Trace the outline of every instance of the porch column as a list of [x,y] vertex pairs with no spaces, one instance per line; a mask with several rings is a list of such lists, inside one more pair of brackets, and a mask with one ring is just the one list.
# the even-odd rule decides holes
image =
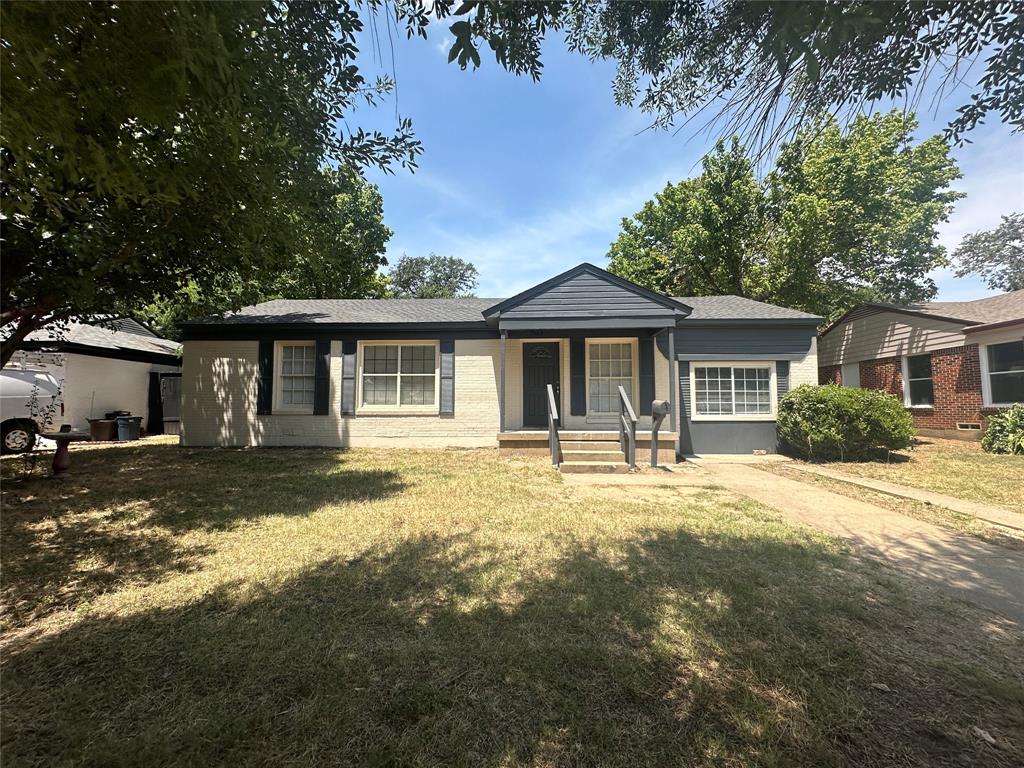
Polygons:
[[506,395],[506,349],[507,331],[500,331],[500,345],[499,358],[500,362],[499,366],[500,370],[499,389],[499,424],[501,433],[505,433],[505,415],[506,411],[505,407]]
[[676,411],[675,404],[678,400],[679,393],[675,378],[675,368],[676,364],[675,355],[674,329],[670,327],[665,330],[668,335],[668,345],[669,363],[668,368],[669,383],[670,427],[672,432],[676,432]]

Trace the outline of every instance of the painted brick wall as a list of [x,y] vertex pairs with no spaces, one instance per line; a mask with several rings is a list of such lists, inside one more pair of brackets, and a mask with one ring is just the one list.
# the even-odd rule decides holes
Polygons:
[[814,385],[818,383],[818,374],[817,339],[812,339],[811,344],[806,355],[802,358],[791,362],[790,369],[790,389],[807,384]]
[[332,341],[330,367],[330,414],[320,416],[309,414],[278,414],[263,416],[256,415],[256,391],[258,348],[257,341],[189,341],[184,343],[182,423],[181,443],[192,446],[336,446],[467,447],[496,445],[498,428],[497,387],[498,340],[457,340],[455,351],[455,418],[443,418],[437,415],[367,415],[343,418],[340,413],[341,341]]

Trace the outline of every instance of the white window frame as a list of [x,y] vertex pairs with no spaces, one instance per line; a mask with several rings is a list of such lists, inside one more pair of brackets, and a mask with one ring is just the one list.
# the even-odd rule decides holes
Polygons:
[[283,348],[288,347],[299,347],[314,348],[314,371],[313,376],[315,388],[315,369],[316,365],[315,356],[315,342],[311,340],[276,340],[274,347],[274,376],[272,413],[305,414],[314,414],[314,402],[307,405],[284,404],[283,399]]
[[[387,414],[432,414],[436,415],[440,413],[440,340],[374,340],[372,341],[359,341],[358,346],[358,368],[356,380],[356,413],[367,415],[376,413]],[[398,379],[397,401],[395,405],[364,405],[362,401],[364,375],[393,375],[391,374],[364,374],[364,352],[369,347],[380,347],[383,346],[429,346],[434,348],[434,403],[430,405],[401,405],[401,351],[399,350],[398,374],[394,374]],[[427,374],[405,374],[419,377]]]
[[[983,406],[991,408],[1006,408],[1011,407],[1017,403],[1014,402],[1003,402],[997,403],[992,400],[989,365],[988,360],[988,346],[994,346],[1021,341],[1021,339],[1006,339],[1001,341],[996,341],[979,345],[980,371],[981,369],[982,386]],[[993,375],[999,375],[999,371]]]
[[[852,388],[861,388],[860,383],[859,362],[852,362],[850,363],[843,363],[840,367],[840,377],[842,386]],[[851,378],[856,378],[856,384],[850,383],[847,380],[847,370],[854,374]]]
[[[778,404],[778,389],[776,365],[775,361],[742,361],[694,360],[689,362],[690,416],[690,421],[767,422],[773,422],[777,420]],[[701,367],[730,368],[760,368],[769,370],[769,380],[770,414],[740,414],[724,415],[702,414],[697,413],[696,384],[696,369]]]
[[632,371],[631,402],[635,410],[638,408],[637,403],[639,374],[638,367],[638,346],[636,337],[586,337],[585,342],[585,368],[586,374],[584,383],[587,408],[587,418],[596,419],[605,419],[614,418],[618,412],[618,408],[608,412],[596,411],[591,408],[590,387],[591,376],[590,357],[591,345],[596,344],[629,344],[631,348],[631,367]]
[[[930,352],[922,352],[917,354],[905,355],[901,358],[901,380],[903,395],[904,407],[918,410],[934,410],[935,404],[919,404],[915,405],[911,403],[909,368],[908,357],[915,357],[928,356],[931,373],[932,374],[927,380],[931,380],[933,387],[933,401],[935,397],[934,378],[934,369]],[[918,378],[913,381],[923,381],[923,378]]]

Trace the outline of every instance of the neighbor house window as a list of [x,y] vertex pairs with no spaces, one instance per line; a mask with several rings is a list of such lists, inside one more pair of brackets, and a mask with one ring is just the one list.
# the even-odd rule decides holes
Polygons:
[[314,398],[315,364],[315,346],[310,342],[297,342],[293,343],[283,343],[278,346],[280,357],[278,407],[290,410],[307,410],[312,409]]
[[363,346],[362,383],[362,405],[386,407],[428,407],[435,404],[437,385],[437,347],[435,343],[423,344],[368,344]]
[[1024,401],[1024,341],[1013,341],[1004,343],[987,345],[983,351],[984,372],[986,379],[986,405],[1008,405]]
[[905,357],[903,371],[905,384],[904,391],[905,404],[912,407],[929,407],[934,405],[934,390],[932,376],[931,354],[923,354]]
[[618,412],[621,405],[617,387],[622,386],[631,402],[633,398],[633,345],[629,342],[593,342],[588,345],[589,412],[602,414]]
[[771,416],[773,412],[772,381],[772,365],[705,365],[695,364],[692,369],[693,412],[695,417],[708,417],[755,418]]

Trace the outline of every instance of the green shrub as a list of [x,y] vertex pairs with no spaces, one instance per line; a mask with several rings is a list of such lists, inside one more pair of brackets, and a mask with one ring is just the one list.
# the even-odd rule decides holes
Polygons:
[[981,442],[983,450],[990,453],[1011,454],[1024,454],[1024,404],[1018,404],[989,417],[986,431]]
[[878,390],[844,387],[832,384],[821,386],[800,386],[788,393],[779,404],[778,435],[783,444],[799,456],[816,460],[853,459],[869,457],[881,450],[898,450],[908,446],[913,436],[912,418],[899,398]]

